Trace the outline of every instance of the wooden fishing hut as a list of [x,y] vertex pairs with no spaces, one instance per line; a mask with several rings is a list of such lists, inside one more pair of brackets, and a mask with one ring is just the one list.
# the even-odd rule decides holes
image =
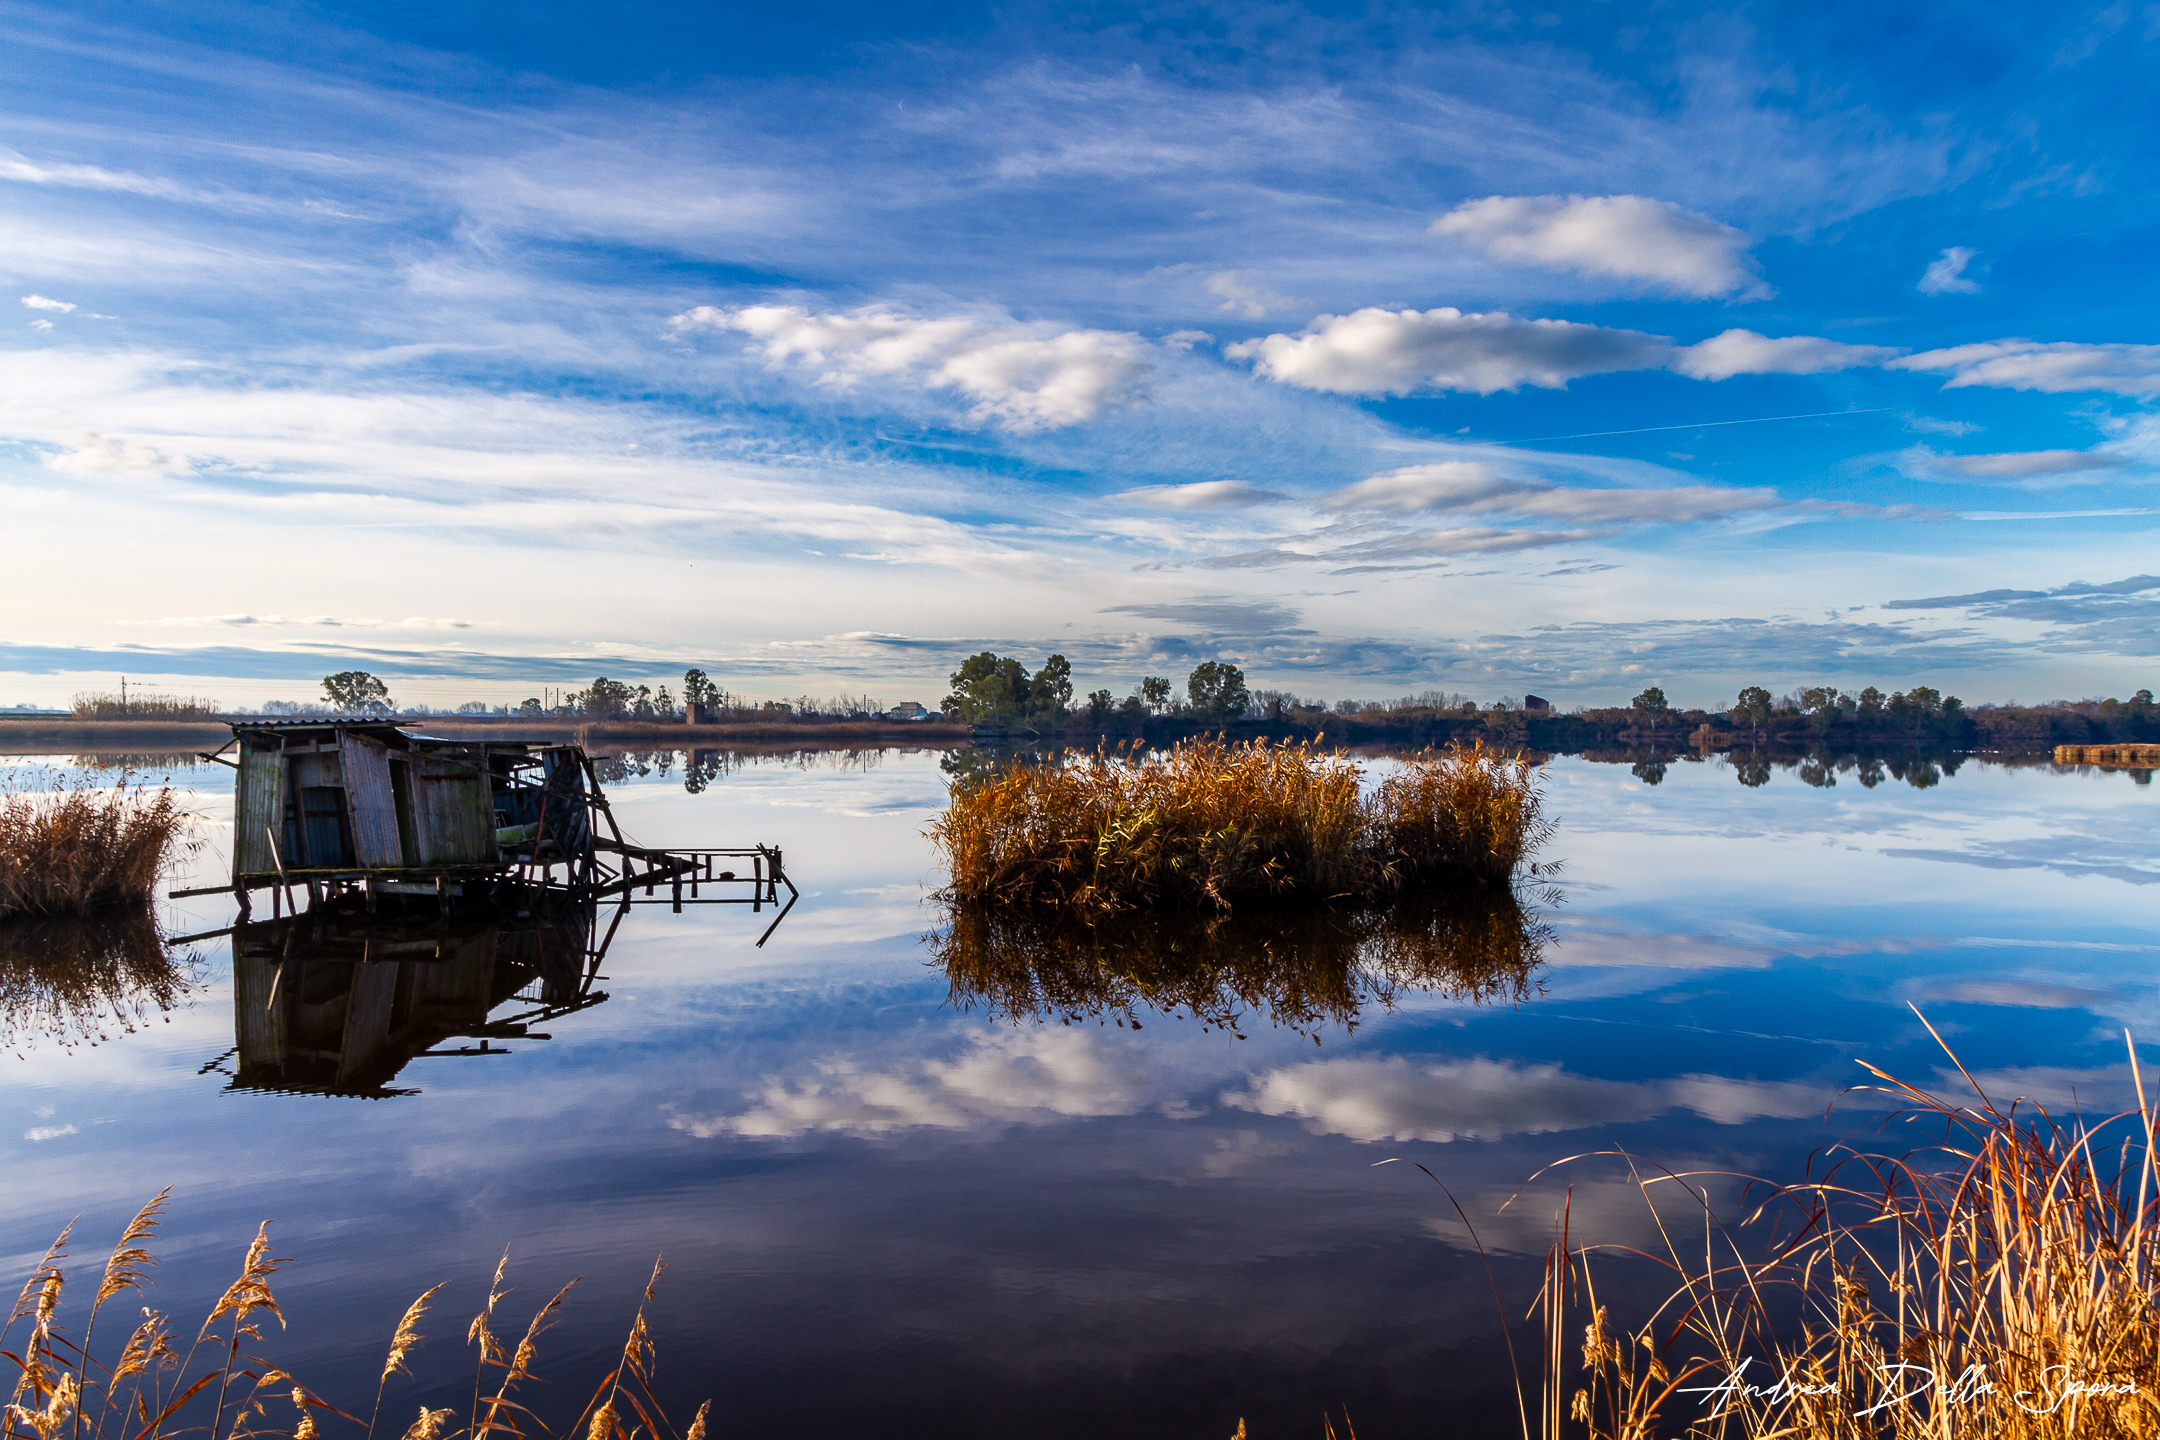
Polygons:
[[371,912],[379,895],[433,896],[446,914],[456,901],[493,895],[510,883],[558,888],[579,899],[664,900],[671,905],[733,903],[790,908],[799,894],[783,870],[780,848],[655,848],[630,843],[618,827],[590,756],[575,743],[510,739],[465,740],[426,736],[382,718],[232,721],[233,739],[208,758],[236,772],[232,884],[173,893],[173,899],[232,890],[247,917],[252,892],[271,889],[274,914],[297,906],[295,887],[303,887],[311,905],[359,894]]

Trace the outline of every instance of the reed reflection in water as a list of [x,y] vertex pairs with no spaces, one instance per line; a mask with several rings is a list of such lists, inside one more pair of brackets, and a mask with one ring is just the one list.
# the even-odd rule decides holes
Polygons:
[[46,1041],[65,1049],[131,1032],[180,1005],[201,988],[199,958],[192,951],[174,954],[167,946],[154,913],[148,905],[110,909],[85,916],[15,918],[0,923],[0,1045],[17,1054]]
[[1141,1007],[1171,1016],[1183,1012],[1210,1028],[1238,1034],[1252,1012],[1316,1040],[1331,1023],[1353,1030],[1366,1006],[1391,1009],[1408,993],[1428,993],[1468,1004],[1519,1003],[1535,992],[1544,950],[1553,936],[1540,907],[1559,898],[1548,889],[1526,897],[1502,887],[1442,893],[1400,903],[1333,910],[1248,910],[1215,914],[1131,911],[1086,915],[1063,910],[948,904],[945,926],[924,939],[949,984],[949,1004],[1013,1022],[1106,1018],[1138,1030]]

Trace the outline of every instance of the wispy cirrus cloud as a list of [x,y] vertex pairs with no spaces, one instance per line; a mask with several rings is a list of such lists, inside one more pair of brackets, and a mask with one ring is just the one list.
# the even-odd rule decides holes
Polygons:
[[2160,394],[2160,345],[2115,343],[2092,344],[2011,339],[1930,350],[1885,362],[1888,368],[1946,375],[1945,389],[1981,386],[2052,393],[2107,392],[2143,398]]
[[1938,257],[1928,265],[1916,287],[1921,293],[1929,295],[1958,294],[1978,294],[1981,288],[1977,282],[1965,277],[1965,270],[1978,252],[1969,247],[1957,246],[1944,249]]
[[1352,484],[1321,498],[1323,510],[1411,513],[1506,514],[1584,524],[1629,523],[1684,523],[1718,519],[1777,506],[1780,502],[1774,489],[1701,486],[1592,488],[1563,486],[1502,473],[1493,466],[1473,461],[1451,461],[1402,468]]
[[1105,498],[1147,507],[1181,511],[1234,509],[1284,501],[1290,498],[1283,493],[1265,489],[1243,481],[1222,480],[1173,485],[1146,486],[1118,492]]
[[1635,282],[1647,288],[1694,298],[1707,298],[1747,291],[1746,298],[1763,298],[1772,293],[1756,272],[1748,253],[1754,242],[1745,232],[1673,203],[1635,195],[1494,196],[1464,202],[1431,224],[1431,234],[1462,239],[1501,263],[1562,269],[1586,276]]
[[2040,649],[2069,653],[2090,653],[2145,657],[2160,655],[2160,593],[2160,576],[2138,575],[2111,583],[2076,582],[2046,590],[2003,589],[1887,602],[1885,610],[1962,610],[1972,618],[2017,621],[2054,627],[2035,642]]

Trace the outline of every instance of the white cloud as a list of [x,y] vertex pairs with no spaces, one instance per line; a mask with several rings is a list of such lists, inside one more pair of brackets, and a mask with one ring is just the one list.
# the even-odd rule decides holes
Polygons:
[[1161,342],[1165,348],[1180,353],[1188,353],[1196,343],[1211,343],[1215,337],[1210,333],[1194,329],[1180,329],[1165,336]]
[[1750,330],[1736,328],[1679,350],[1669,368],[1693,378],[1716,381],[1744,374],[1816,374],[1881,363],[1900,353],[1891,347],[1846,344],[1816,337],[1802,336],[1771,338]]
[[73,1123],[61,1126],[45,1126],[35,1127],[25,1132],[24,1138],[30,1142],[37,1143],[79,1133],[78,1128]]
[[1207,277],[1207,288],[1211,294],[1222,298],[1223,303],[1217,307],[1221,311],[1238,314],[1250,319],[1261,319],[1272,310],[1283,310],[1305,303],[1293,297],[1273,292],[1248,283],[1236,271],[1221,271]]
[[1562,487],[1536,480],[1511,477],[1480,461],[1451,461],[1402,468],[1355,483],[1321,499],[1324,509],[1410,513],[1426,511],[1466,514],[1508,514],[1557,519],[1579,523],[1687,523],[1719,518],[1778,505],[1776,492],[1763,488],[1737,489],[1710,486],[1599,488]]
[[123,474],[160,475],[186,471],[190,464],[184,456],[177,457],[148,444],[92,431],[78,434],[73,451],[48,458],[46,463],[51,469],[70,474],[93,475]]
[[676,1116],[670,1126],[703,1138],[728,1134],[780,1139],[817,1132],[871,1135],[918,1128],[968,1129],[989,1124],[1043,1124],[1061,1118],[1134,1114],[1152,1103],[1152,1087],[1145,1073],[1093,1032],[1061,1029],[970,1036],[968,1046],[955,1060],[924,1062],[882,1072],[863,1069],[844,1056],[820,1062],[811,1077],[768,1077],[746,1112],[703,1118]]
[[2118,455],[2066,449],[1969,455],[1927,455],[1926,462],[1930,467],[1969,477],[1995,479],[2022,479],[2117,469],[2127,463],[2126,458]]
[[1345,316],[1321,315],[1299,335],[1277,334],[1223,348],[1226,356],[1253,359],[1259,372],[1269,378],[1308,389],[1351,394],[1407,394],[1422,387],[1488,394],[1529,385],[1559,389],[1578,376],[1661,366],[1672,352],[1668,341],[1644,333],[1559,320],[1515,318],[1505,312],[1471,313],[1445,307],[1422,312],[1365,308]]
[[1444,1143],[1461,1138],[1491,1139],[1645,1120],[1675,1109],[1686,1109],[1719,1124],[1820,1114],[1832,1096],[1817,1086],[1690,1074],[1654,1082],[1611,1081],[1570,1074],[1559,1065],[1479,1058],[1420,1065],[1402,1057],[1313,1061],[1256,1076],[1244,1091],[1223,1094],[1222,1103],[1264,1114],[1300,1118],[1313,1132],[1339,1134],[1358,1141],[1422,1141]]
[[1222,480],[1186,484],[1139,487],[1114,494],[1107,498],[1150,507],[1184,511],[1238,508],[1285,500],[1285,495],[1258,487],[1243,481]]
[[678,332],[701,329],[742,331],[756,338],[751,349],[776,369],[791,364],[820,370],[817,383],[842,390],[869,378],[888,378],[922,386],[957,390],[975,402],[972,418],[1022,432],[1066,426],[1092,419],[1107,405],[1140,397],[1149,375],[1146,342],[1133,333],[1096,330],[1063,331],[974,315],[922,318],[875,306],[844,313],[814,314],[799,306],[757,305],[729,311],[703,305],[673,317],[670,327]]
[[246,613],[216,615],[163,617],[153,621],[119,621],[118,624],[150,624],[170,628],[284,628],[295,627],[442,630],[472,628],[475,622],[452,618],[410,617],[400,620],[364,618],[343,618],[326,615],[295,617],[273,614],[259,616]]
[[206,198],[202,194],[167,180],[77,163],[41,163],[32,161],[18,152],[0,146],[0,180],[51,186],[131,193],[168,199],[195,200]]
[[2041,342],[2013,339],[1932,350],[1887,362],[1887,368],[1949,375],[1944,389],[1985,386],[2056,393],[2104,391],[2142,397],[2160,394],[2160,345]]
[[1588,276],[1621,278],[1682,295],[1704,298],[1747,290],[1751,299],[1772,293],[1757,279],[1747,253],[1754,240],[1744,232],[1669,202],[1631,195],[1495,197],[1466,202],[1433,223],[1431,233],[1463,238],[1500,262],[1564,269]]
[[1928,265],[1916,288],[1923,294],[1934,295],[1954,293],[1968,294],[1979,293],[1980,287],[1977,282],[1963,277],[1964,270],[1978,253],[1974,249],[1960,246],[1947,248]]
[[61,301],[33,293],[22,297],[20,303],[25,307],[38,310],[66,313],[74,311],[77,307],[74,303]]
[[53,327],[51,321],[43,319],[34,319],[29,322],[30,328],[39,331],[50,331]]

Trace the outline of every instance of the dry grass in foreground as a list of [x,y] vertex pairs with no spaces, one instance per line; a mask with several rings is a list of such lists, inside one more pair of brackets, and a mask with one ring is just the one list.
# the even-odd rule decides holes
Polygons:
[[[1667,1233],[1661,1261],[1680,1282],[1649,1323],[1628,1334],[1614,1328],[1583,1251],[1554,1247],[1543,1300],[1550,1346],[1540,1428],[1547,1439],[1586,1434],[1594,1440],[1648,1440],[1658,1436],[1758,1440],[2128,1440],[2160,1434],[2160,1112],[2146,1095],[2132,1046],[2138,1108],[2099,1122],[2000,1108],[1973,1083],[1974,1105],[1939,1098],[1869,1067],[1904,1109],[1899,1117],[1942,1138],[1897,1156],[1839,1147],[1825,1177],[1778,1188],[1755,1216],[1787,1222],[1766,1260],[1748,1261],[1706,1208],[1700,1248]],[[1589,1306],[1581,1382],[1562,1416],[1563,1304],[1572,1293]],[[1690,1185],[1690,1174],[1637,1175],[1638,1184]]]
[[[193,1338],[183,1342],[165,1315],[144,1306],[124,1342],[100,1360],[94,1347],[102,1308],[130,1291],[139,1292],[155,1259],[146,1247],[161,1220],[169,1189],[155,1197],[132,1219],[104,1264],[78,1340],[59,1325],[70,1231],[63,1231],[32,1272],[0,1333],[0,1358],[18,1367],[1,1434],[8,1440],[236,1440],[265,1436],[318,1440],[321,1429],[342,1421],[368,1440],[377,1432],[394,1375],[413,1376],[408,1363],[423,1341],[419,1327],[439,1284],[415,1298],[395,1327],[373,1395],[345,1411],[244,1347],[261,1343],[264,1321],[285,1322],[270,1283],[285,1259],[272,1256],[264,1223],[246,1252],[240,1274],[214,1303]],[[480,1440],[495,1433],[519,1437],[549,1431],[517,1396],[520,1384],[533,1379],[538,1341],[559,1315],[574,1280],[540,1306],[513,1346],[494,1330],[508,1254],[496,1269],[484,1307],[467,1328],[467,1343],[476,1348],[472,1393],[462,1422],[453,1408],[426,1409],[402,1430],[393,1421],[381,1433],[407,1440]],[[655,1263],[619,1357],[566,1431],[589,1440],[677,1440],[651,1389],[654,1348],[645,1313],[664,1265]],[[682,1440],[704,1440],[709,1404],[700,1408]]]
[[1408,759],[1369,795],[1361,794],[1361,769],[1345,755],[1301,744],[1231,743],[1205,738],[1182,742],[1166,753],[1100,750],[1076,763],[1010,766],[954,787],[949,806],[930,831],[952,877],[948,894],[954,901],[1070,907],[1103,911],[1156,906],[1227,910],[1244,903],[1330,903],[1374,901],[1440,883],[1505,884],[1549,835],[1531,764],[1477,747],[1423,752]]
[[0,793],[0,918],[22,915],[81,915],[109,906],[150,903],[160,876],[182,851],[188,817],[168,787],[149,789],[125,774],[111,788],[81,785]]

